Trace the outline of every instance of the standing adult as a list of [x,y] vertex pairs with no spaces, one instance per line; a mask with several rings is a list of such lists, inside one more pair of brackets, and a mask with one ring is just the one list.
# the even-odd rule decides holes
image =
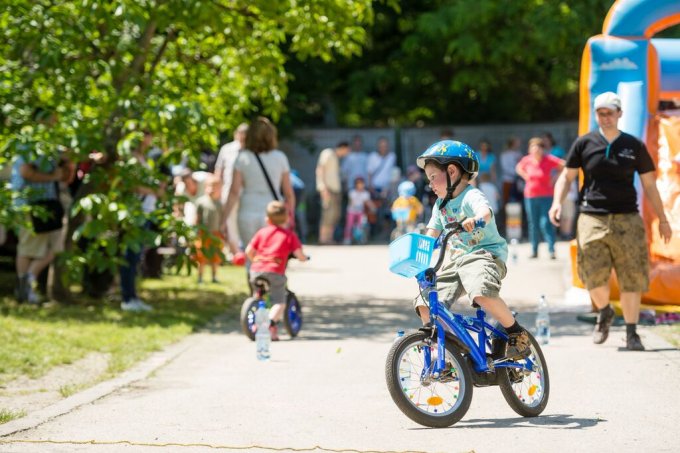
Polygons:
[[541,234],[548,245],[550,259],[555,259],[555,227],[551,224],[548,214],[553,202],[554,181],[557,175],[564,167],[564,161],[545,152],[545,144],[542,138],[534,137],[528,141],[528,154],[521,159],[516,167],[517,174],[525,180],[524,195],[524,203],[529,223],[528,227],[529,237],[532,247],[532,258],[538,258],[538,250]]
[[341,176],[343,185],[346,192],[353,189],[356,178],[360,177],[366,180],[368,179],[367,166],[367,155],[363,149],[363,138],[359,135],[353,135],[351,142],[351,152],[341,161]]
[[544,142],[546,154],[547,153],[564,160],[566,154],[563,148],[556,144],[556,142],[553,136],[549,131],[545,131],[542,136]]
[[[266,209],[267,204],[276,198],[284,201],[292,220],[295,212],[295,197],[290,178],[290,166],[286,155],[278,149],[277,129],[267,118],[259,117],[250,124],[246,135],[245,148],[239,152],[234,167],[230,190],[222,211],[222,220],[227,219],[238,203],[237,221],[238,231],[241,240],[244,244],[248,244],[256,232],[265,225]],[[229,228],[225,228],[227,241],[233,234]]]
[[[152,311],[152,307],[141,300],[138,296],[136,285],[138,270],[143,251],[141,250],[135,250],[131,247],[127,247],[124,253],[124,263],[119,266],[119,276],[121,292],[121,309],[124,311],[139,312],[146,311]],[[144,214],[147,218],[155,209],[159,197],[163,196],[165,189],[165,184],[162,183],[156,187],[139,186],[134,189],[141,202],[141,207]],[[138,164],[147,168],[151,167],[150,163],[151,147],[153,137],[150,132],[145,132],[143,137],[139,145],[135,147],[131,154]],[[146,221],[145,228],[149,229],[153,228],[152,222]]]
[[659,220],[658,229],[660,237],[669,243],[672,232],[657,189],[655,166],[644,144],[636,138],[618,129],[618,122],[622,115],[620,98],[614,92],[604,92],[594,99],[594,111],[598,128],[576,139],[567,156],[566,167],[559,176],[555,188],[553,205],[550,210],[551,222],[559,224],[562,205],[570,185],[577,177],[579,169],[583,169],[584,179],[579,202],[580,212],[577,222],[578,264],[579,276],[586,286],[599,313],[593,335],[593,343],[600,344],[606,341],[615,312],[610,305],[610,290],[609,283],[612,267],[616,272],[621,293],[620,297],[626,328],[626,349],[631,350],[645,350],[636,329],[639,318],[641,296],[649,287],[649,263],[645,228],[638,209],[634,175],[638,173],[644,193],[651,204]]
[[499,160],[500,166],[502,186],[502,202],[504,206],[510,201],[520,201],[521,194],[518,190],[517,180],[518,176],[516,171],[516,167],[522,156],[520,149],[520,140],[516,137],[510,137],[507,141],[505,149],[501,152]]
[[[234,167],[234,165],[239,153],[245,146],[246,135],[248,130],[248,123],[243,123],[238,126],[234,132],[234,140],[226,144],[221,147],[215,164],[215,175],[222,187],[221,198],[222,204],[225,204],[231,187]],[[238,232],[237,220],[238,202],[237,200],[235,207],[231,214],[226,219],[227,228],[230,232],[230,237],[227,243],[231,253],[234,254],[240,250],[240,238]]]
[[390,151],[389,140],[385,137],[380,137],[377,142],[377,149],[369,154],[367,163],[368,181],[368,188],[375,205],[377,209],[376,222],[372,227],[373,233],[377,234],[382,231],[383,223],[390,220],[389,207],[391,203],[389,190],[392,182],[393,172],[396,162],[396,156],[394,152]]
[[340,159],[348,155],[349,151],[349,144],[346,142],[339,142],[334,149],[328,148],[322,150],[317,161],[316,172],[316,187],[320,197],[322,210],[319,231],[319,244],[326,245],[333,243],[333,235],[341,215],[342,189],[340,174]]
[[18,233],[16,268],[18,280],[15,293],[18,302],[39,303],[39,298],[34,289],[37,276],[51,264],[57,254],[63,250],[63,234],[62,219],[64,212],[59,199],[59,182],[68,178],[68,170],[54,159],[43,157],[27,158],[19,154],[13,165],[11,178],[13,191],[18,192],[14,203],[18,206],[31,205],[31,211],[37,206],[41,206],[48,218],[40,221],[38,216],[32,211],[33,225],[28,227],[20,226]]
[[479,146],[478,154],[479,160],[479,175],[488,174],[490,177],[490,181],[495,185],[497,181],[496,170],[496,156],[493,154],[491,144],[487,139],[481,139]]

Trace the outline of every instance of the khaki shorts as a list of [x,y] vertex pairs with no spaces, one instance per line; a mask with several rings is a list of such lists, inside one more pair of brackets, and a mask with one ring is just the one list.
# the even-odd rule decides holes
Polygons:
[[337,225],[340,218],[341,198],[341,194],[331,192],[328,202],[324,203],[322,200],[321,226],[334,227]]
[[[494,256],[489,252],[482,249],[472,253],[465,254],[452,260],[447,260],[437,275],[437,287],[439,300],[449,306],[463,295],[467,294],[471,305],[475,297],[480,296],[494,298],[499,297],[502,279],[506,276],[507,270],[505,263],[500,259]],[[429,306],[422,298],[417,298],[414,303],[414,308],[421,306]],[[426,301],[428,296],[424,294]]]
[[49,232],[36,234],[31,229],[20,228],[18,237],[17,256],[39,259],[44,258],[49,252],[58,253],[63,251],[63,229],[61,229]]
[[577,260],[579,277],[589,289],[608,285],[612,268],[615,269],[621,292],[646,292],[649,284],[649,262],[645,229],[642,219],[639,214],[635,213],[600,215],[583,214],[578,217],[577,228],[577,235],[578,247]]

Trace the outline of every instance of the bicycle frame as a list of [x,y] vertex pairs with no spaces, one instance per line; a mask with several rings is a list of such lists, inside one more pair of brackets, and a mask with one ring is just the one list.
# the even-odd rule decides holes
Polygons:
[[[491,340],[495,337],[503,341],[509,340],[507,334],[485,321],[486,314],[483,309],[477,307],[476,316],[467,316],[451,312],[445,305],[440,302],[436,288],[436,273],[443,261],[443,256],[441,256],[436,266],[425,271],[416,276],[420,289],[430,289],[428,299],[431,321],[435,327],[437,338],[437,359],[433,368],[430,348],[424,350],[424,365],[421,377],[425,378],[430,369],[433,377],[438,377],[445,369],[445,344],[447,331],[460,340],[466,347],[472,360],[473,369],[477,373],[489,373],[494,372],[496,368],[511,368],[533,370],[535,364],[528,357],[525,363],[520,363],[504,358],[493,360],[487,357],[487,349],[493,353],[493,348]],[[445,244],[451,234],[447,234],[443,243]],[[477,340],[472,337],[476,332]],[[487,335],[487,330],[492,333]]]

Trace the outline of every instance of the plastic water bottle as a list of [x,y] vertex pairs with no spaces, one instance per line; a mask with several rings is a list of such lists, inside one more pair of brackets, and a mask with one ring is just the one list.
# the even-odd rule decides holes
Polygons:
[[518,241],[516,238],[512,238],[510,242],[511,242],[510,250],[511,254],[511,261],[513,264],[517,264],[518,258],[518,254],[517,249],[518,245]]
[[255,321],[257,328],[255,336],[256,342],[256,355],[258,360],[265,361],[270,359],[270,349],[271,337],[269,329],[270,323],[268,310],[264,301],[260,301],[257,309],[255,313]]
[[549,343],[550,337],[550,318],[548,304],[544,295],[541,295],[539,301],[535,324],[536,332],[536,339],[539,344],[545,345]]

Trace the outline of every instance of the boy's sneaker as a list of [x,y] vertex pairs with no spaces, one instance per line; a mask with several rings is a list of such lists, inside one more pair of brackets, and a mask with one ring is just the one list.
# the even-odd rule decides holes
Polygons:
[[601,309],[598,315],[596,324],[593,333],[593,343],[600,344],[604,343],[607,339],[609,334],[609,330],[615,316],[615,312],[613,308],[608,304],[605,308]]
[[280,339],[278,335],[278,327],[275,325],[270,325],[269,330],[271,338],[271,341],[279,341]]
[[530,347],[530,341],[528,333],[526,330],[522,329],[522,331],[508,334],[508,339],[506,353],[506,358],[516,359],[525,358],[529,356],[531,352]]
[[637,333],[636,333],[627,337],[626,342],[626,348],[627,350],[636,351],[644,351],[645,349],[644,345],[641,343],[641,339]]

